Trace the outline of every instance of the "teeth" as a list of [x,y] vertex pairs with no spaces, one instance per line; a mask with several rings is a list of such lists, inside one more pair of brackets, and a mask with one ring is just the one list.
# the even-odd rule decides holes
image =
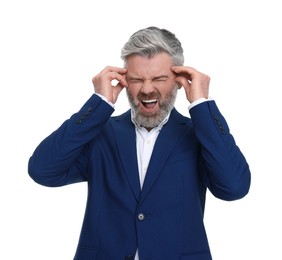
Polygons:
[[142,100],[143,103],[148,103],[146,104],[153,103],[157,102],[157,100],[155,99],[153,100]]

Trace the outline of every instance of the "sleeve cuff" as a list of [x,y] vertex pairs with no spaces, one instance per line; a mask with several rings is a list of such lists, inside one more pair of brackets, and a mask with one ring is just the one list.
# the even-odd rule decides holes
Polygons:
[[206,98],[208,99],[204,98],[201,98],[191,103],[188,108],[189,110],[196,106],[197,105],[198,105],[204,102],[214,100],[210,97]]
[[98,96],[102,99],[102,100],[106,102],[111,106],[114,108],[115,108],[114,104],[111,102],[109,102],[107,98],[100,94],[96,93],[94,94]]

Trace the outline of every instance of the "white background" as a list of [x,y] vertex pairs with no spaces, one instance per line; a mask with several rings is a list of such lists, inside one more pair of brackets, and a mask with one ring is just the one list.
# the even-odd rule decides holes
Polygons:
[[[244,199],[233,202],[226,202],[216,199],[208,192],[205,219],[206,227],[214,260],[233,260],[282,259],[281,190],[281,104],[282,46],[281,33],[282,19],[280,1],[268,0],[262,1],[190,0],[168,1],[163,0],[121,1],[27,0],[0,0],[0,104],[1,122],[0,147],[1,151],[0,208],[0,259],[57,260],[70,260],[74,256],[83,217],[86,199],[86,183],[59,188],[47,188],[36,184],[28,177],[27,162],[38,143],[73,113],[77,111],[93,92],[92,78],[107,65],[121,66],[120,49],[132,33],[142,28],[153,25],[171,30],[182,41],[187,65],[192,66],[211,76],[210,94],[216,101],[228,122],[235,139],[249,162],[252,172],[252,184],[250,192]],[[124,92],[116,104],[116,115],[129,108]],[[184,92],[180,91],[176,106],[184,114],[188,115]]]

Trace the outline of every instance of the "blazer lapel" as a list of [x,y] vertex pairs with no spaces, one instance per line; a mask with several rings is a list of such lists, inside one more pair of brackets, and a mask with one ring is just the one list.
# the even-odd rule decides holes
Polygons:
[[131,120],[131,115],[130,110],[122,115],[112,119],[113,130],[117,146],[122,165],[128,181],[131,187],[133,193],[137,201],[139,200],[141,190],[140,185],[138,169],[137,155],[136,150],[136,140],[135,127]]
[[144,183],[142,189],[141,193],[140,202],[145,199],[152,186],[158,177],[168,158],[171,153],[179,138],[186,129],[187,131],[187,119],[181,115],[174,109],[173,109],[171,113],[170,117],[167,123],[165,124],[160,132],[155,144],[146,175]]

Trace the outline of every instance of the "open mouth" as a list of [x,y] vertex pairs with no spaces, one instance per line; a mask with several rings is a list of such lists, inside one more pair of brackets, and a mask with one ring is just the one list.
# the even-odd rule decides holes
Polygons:
[[155,107],[157,103],[157,99],[152,99],[150,100],[141,100],[142,105],[146,108],[146,109],[151,110]]

